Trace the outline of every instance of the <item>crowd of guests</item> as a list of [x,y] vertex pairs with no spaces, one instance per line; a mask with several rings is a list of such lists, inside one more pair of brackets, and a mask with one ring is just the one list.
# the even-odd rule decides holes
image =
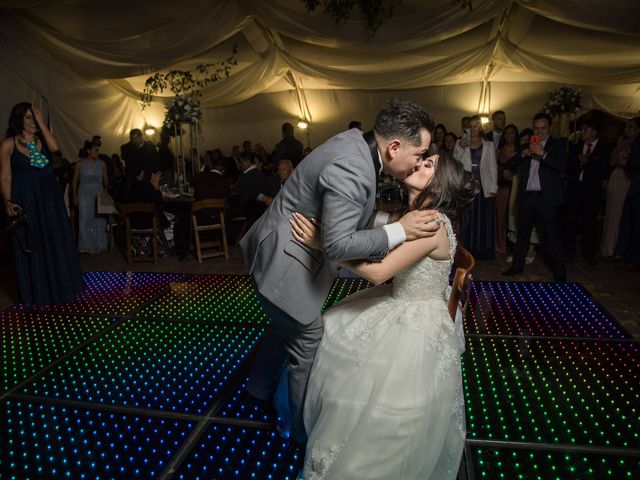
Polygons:
[[[454,157],[481,183],[481,192],[467,210],[463,224],[461,242],[477,259],[493,259],[496,252],[504,254],[511,267],[502,273],[505,277],[522,273],[525,265],[534,261],[538,245],[544,243],[554,279],[563,282],[566,278],[565,263],[572,263],[577,253],[578,235],[581,234],[581,254],[587,264],[595,265],[598,257],[608,261],[627,261],[624,270],[640,271],[640,117],[629,120],[615,147],[601,137],[602,124],[592,119],[585,119],[579,122],[580,129],[569,138],[554,138],[551,134],[552,118],[543,112],[532,117],[532,126],[520,130],[513,124],[506,124],[506,112],[498,111],[491,116],[491,130],[484,132],[480,116],[463,117],[461,123],[462,135],[448,131],[444,125],[437,125],[434,134],[434,150]],[[600,231],[598,218],[604,217]]]
[[[282,124],[282,139],[269,154],[262,144],[246,140],[225,155],[219,147],[206,150],[200,158],[194,150],[184,160],[184,178],[180,178],[175,154],[171,151],[169,134],[163,130],[157,146],[145,139],[141,129],[133,129],[119,153],[108,155],[101,151],[102,139],[97,135],[82,144],[75,162],[68,161],[61,153],[57,141],[44,123],[40,110],[28,103],[20,103],[12,109],[7,137],[2,143],[0,181],[6,220],[24,211],[29,229],[15,229],[14,244],[18,267],[21,299],[27,303],[57,303],[75,294],[81,285],[76,253],[97,253],[107,249],[107,218],[97,212],[97,198],[108,195],[118,203],[153,203],[162,209],[161,226],[174,228],[174,248],[181,258],[189,253],[190,216],[164,203],[162,191],[186,183],[196,200],[211,198],[228,200],[227,218],[245,221],[227,224],[229,240],[234,242],[240,233],[260,217],[308,151],[296,137],[292,123]],[[545,244],[554,278],[561,281],[566,278],[565,263],[574,260],[578,234],[583,238],[580,253],[588,264],[595,264],[597,256],[607,260],[625,260],[627,270],[640,270],[640,117],[629,120],[614,146],[601,137],[601,124],[589,119],[581,121],[579,134],[572,141],[551,136],[552,118],[545,114],[534,115],[531,126],[520,130],[513,124],[507,124],[505,111],[496,111],[491,117],[491,129],[485,132],[479,115],[462,118],[460,135],[439,124],[434,131],[431,152],[452,156],[481,183],[481,192],[466,211],[460,241],[477,259],[492,259],[498,251],[512,264],[502,275],[510,276],[522,272],[525,264],[535,261],[537,246]],[[30,278],[35,273],[50,270],[48,252],[53,249],[74,252],[57,267],[64,280],[39,284]],[[68,214],[76,219],[77,239],[69,227]],[[217,221],[216,217],[199,217],[199,223]],[[52,194],[51,185],[56,186],[56,200],[44,198]],[[348,128],[363,128],[360,122],[352,121]],[[63,232],[52,239],[46,233],[51,231]],[[601,231],[598,222],[599,214],[604,218]],[[58,197],[63,204],[58,213]]]

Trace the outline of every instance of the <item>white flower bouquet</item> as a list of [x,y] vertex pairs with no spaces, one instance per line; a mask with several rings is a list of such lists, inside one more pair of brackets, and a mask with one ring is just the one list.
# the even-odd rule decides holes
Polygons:
[[575,113],[583,108],[583,104],[584,100],[583,95],[580,89],[568,85],[564,85],[551,91],[543,108],[546,114],[552,115],[566,113]]
[[202,119],[202,111],[199,102],[193,96],[187,95],[176,95],[166,106],[164,124],[171,132],[175,124],[180,123],[187,123],[191,124]]

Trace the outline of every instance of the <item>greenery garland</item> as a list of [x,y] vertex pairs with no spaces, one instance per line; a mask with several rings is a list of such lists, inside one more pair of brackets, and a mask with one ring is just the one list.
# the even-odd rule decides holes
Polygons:
[[[319,6],[323,6],[326,12],[338,23],[349,20],[352,10],[357,6],[362,16],[366,23],[366,27],[369,33],[373,36],[382,25],[392,17],[396,6],[400,4],[402,0],[301,0],[305,5],[308,12],[313,12]],[[473,0],[451,0],[452,4],[460,5],[461,9],[472,11],[473,5]]]
[[141,101],[143,110],[152,103],[154,96],[167,90],[173,92],[175,96],[184,95],[191,97],[196,103],[201,95],[200,90],[205,87],[224,78],[228,78],[232,69],[237,66],[237,45],[234,45],[231,56],[221,61],[213,63],[197,65],[194,71],[176,70],[172,70],[166,73],[157,73],[147,78],[143,92],[141,95]]

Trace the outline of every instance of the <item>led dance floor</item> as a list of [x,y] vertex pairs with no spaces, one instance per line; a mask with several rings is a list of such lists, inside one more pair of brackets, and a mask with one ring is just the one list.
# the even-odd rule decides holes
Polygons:
[[[256,298],[249,276],[93,272],[85,275],[87,290],[76,302],[48,309],[17,305],[0,312],[1,351],[0,390],[0,479],[285,479],[295,479],[303,461],[275,431],[274,419],[257,404],[248,404],[240,395],[251,358],[268,322]],[[640,479],[640,344],[578,284],[502,282],[473,282],[465,318],[466,352],[462,360],[468,436],[459,479]],[[370,284],[360,279],[337,279],[325,303],[324,309]]]

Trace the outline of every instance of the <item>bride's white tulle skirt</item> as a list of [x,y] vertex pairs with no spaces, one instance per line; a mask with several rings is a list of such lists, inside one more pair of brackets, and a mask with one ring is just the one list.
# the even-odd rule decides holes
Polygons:
[[428,300],[414,301],[393,298],[390,284],[357,292],[325,313],[325,332],[315,360],[308,387],[304,414],[305,424],[309,437],[306,453],[304,480],[330,479],[347,480],[455,479],[463,450],[465,435],[464,411],[460,359],[464,346],[460,313],[454,324],[448,313],[445,292]]

